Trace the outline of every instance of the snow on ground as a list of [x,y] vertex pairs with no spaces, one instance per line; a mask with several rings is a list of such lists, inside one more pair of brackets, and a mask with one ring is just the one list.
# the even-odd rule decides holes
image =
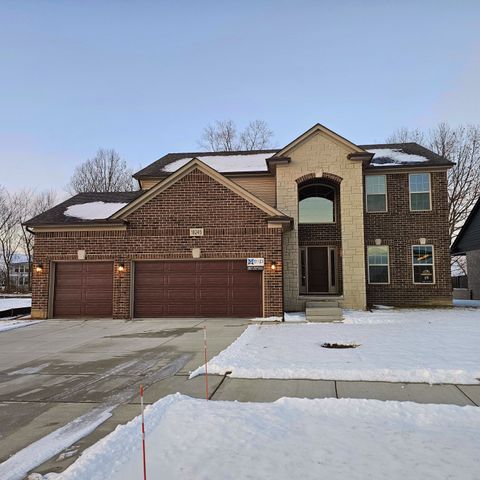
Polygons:
[[126,205],[126,203],[114,202],[110,202],[108,203],[100,201],[90,202],[80,204],[72,205],[65,209],[64,215],[86,220],[105,219],[109,217]]
[[115,406],[105,408],[97,408],[45,436],[16,453],[4,462],[0,464],[0,479],[5,480],[20,480],[24,478],[29,471],[57,454],[77,441],[93,431],[111,416],[111,412]]
[[[266,160],[274,155],[274,151],[269,153],[249,154],[225,155],[209,155],[196,157],[201,161],[212,168],[220,172],[234,172],[257,171],[268,171]],[[189,157],[177,160],[165,166],[163,170],[167,172],[174,172],[192,160],[195,157]]]
[[367,152],[373,153],[374,157],[371,163],[372,166],[392,166],[400,164],[422,162],[428,161],[428,158],[419,155],[411,154],[406,153],[399,149],[371,149]]
[[[208,363],[208,373],[221,374],[231,371],[231,376],[241,378],[288,378],[412,382],[477,384],[480,373],[480,312],[475,309],[418,309],[414,310],[381,310],[372,312],[344,311],[345,323],[324,323],[257,325],[249,326],[237,340]],[[323,343],[359,344],[358,348],[338,349],[322,348]],[[204,373],[204,365],[192,372],[191,377]]]
[[[154,479],[196,480],[291,479],[316,480],[320,478],[338,480],[347,478],[376,480],[433,479],[476,479],[480,470],[480,435],[480,409],[476,407],[461,407],[446,405],[423,405],[407,402],[383,402],[375,400],[343,399],[305,399],[283,398],[273,403],[246,403],[199,400],[176,394],[164,398],[146,409],[147,477]],[[139,417],[120,427],[91,447],[61,475],[47,477],[65,480],[130,480],[142,478],[140,421]]]
[[42,322],[42,320],[34,320],[36,321],[28,320],[8,319],[4,320],[0,319],[0,332],[4,332],[10,330],[26,327]]
[[30,307],[31,305],[31,298],[20,298],[10,297],[8,298],[0,298],[0,311],[8,310],[13,308]]
[[480,306],[480,300],[469,300],[457,299],[453,299],[453,306],[456,307],[472,307],[479,308]]

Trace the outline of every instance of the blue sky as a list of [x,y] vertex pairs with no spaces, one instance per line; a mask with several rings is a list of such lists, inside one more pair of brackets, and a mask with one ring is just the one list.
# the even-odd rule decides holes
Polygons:
[[447,1],[261,1],[88,1],[0,0],[0,157],[1,169],[0,183],[14,190],[24,187],[64,189],[75,165],[92,156],[99,147],[115,148],[135,170],[168,152],[196,150],[203,127],[217,119],[232,119],[241,127],[253,119],[265,119],[275,133],[275,146],[283,146],[318,121],[356,143],[382,142],[398,126],[426,128],[444,120],[453,123],[480,123],[480,1]]

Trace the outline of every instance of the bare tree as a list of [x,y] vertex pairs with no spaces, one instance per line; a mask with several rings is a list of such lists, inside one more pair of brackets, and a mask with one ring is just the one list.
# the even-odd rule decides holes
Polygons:
[[55,191],[45,191],[37,193],[31,190],[24,190],[18,194],[16,200],[19,211],[18,217],[20,233],[20,246],[26,255],[29,266],[29,275],[28,288],[31,289],[32,264],[33,258],[34,234],[23,224],[28,220],[42,213],[51,208],[55,205],[57,196]]
[[7,292],[11,290],[10,274],[9,274],[14,256],[18,249],[20,244],[20,237],[18,234],[18,219],[19,211],[18,204],[15,197],[11,195],[2,187],[0,190],[0,261],[3,275],[5,280],[5,287]]
[[250,150],[265,149],[271,146],[271,142],[273,137],[273,133],[268,127],[267,123],[262,120],[257,120],[250,122],[244,130],[239,133],[235,124],[232,120],[226,120],[222,121],[218,121],[205,127],[199,142],[201,148],[208,151],[227,151]]
[[[449,232],[452,243],[454,240],[480,195],[480,125],[469,125],[452,127],[445,123],[441,123],[435,127],[425,132],[403,128],[398,130],[386,140],[390,143],[397,143],[411,141],[422,144],[438,154],[456,163],[448,172],[449,227]],[[461,270],[466,271],[462,259],[454,258],[453,261]]]
[[270,130],[266,122],[262,120],[256,120],[249,123],[248,125],[240,135],[239,139],[240,143],[240,150],[248,150],[267,149],[271,144],[271,140],[273,136],[273,131]]
[[75,171],[67,188],[71,194],[85,192],[107,192],[130,191],[134,190],[134,184],[132,176],[132,172],[127,166],[126,161],[122,159],[116,151],[112,149],[106,149],[100,148],[94,158],[88,160],[75,168]]

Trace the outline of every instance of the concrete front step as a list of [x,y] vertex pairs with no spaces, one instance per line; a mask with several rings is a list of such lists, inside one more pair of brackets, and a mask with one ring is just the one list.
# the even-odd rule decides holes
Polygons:
[[306,315],[307,317],[311,315],[318,316],[341,316],[342,314],[342,310],[338,307],[307,307],[306,310]]
[[321,307],[319,308],[328,307],[339,307],[339,302],[335,300],[323,300],[321,301],[307,301],[306,304],[306,308],[314,308]]
[[307,322],[323,322],[328,323],[335,322],[339,322],[343,321],[343,317],[341,316],[335,316],[315,315],[311,315],[306,317]]

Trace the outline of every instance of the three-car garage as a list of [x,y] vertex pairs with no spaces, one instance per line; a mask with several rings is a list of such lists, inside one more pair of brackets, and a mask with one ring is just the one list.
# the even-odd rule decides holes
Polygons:
[[[133,272],[128,269],[121,274],[129,276],[131,284],[131,297],[133,301],[132,316],[138,318],[189,317],[263,317],[263,273],[259,271],[248,271],[246,265],[246,260],[163,260],[161,261],[140,261],[128,263]],[[111,317],[113,306],[114,266],[112,262],[99,262],[79,261],[77,262],[56,262],[55,266],[53,296],[53,317]]]

